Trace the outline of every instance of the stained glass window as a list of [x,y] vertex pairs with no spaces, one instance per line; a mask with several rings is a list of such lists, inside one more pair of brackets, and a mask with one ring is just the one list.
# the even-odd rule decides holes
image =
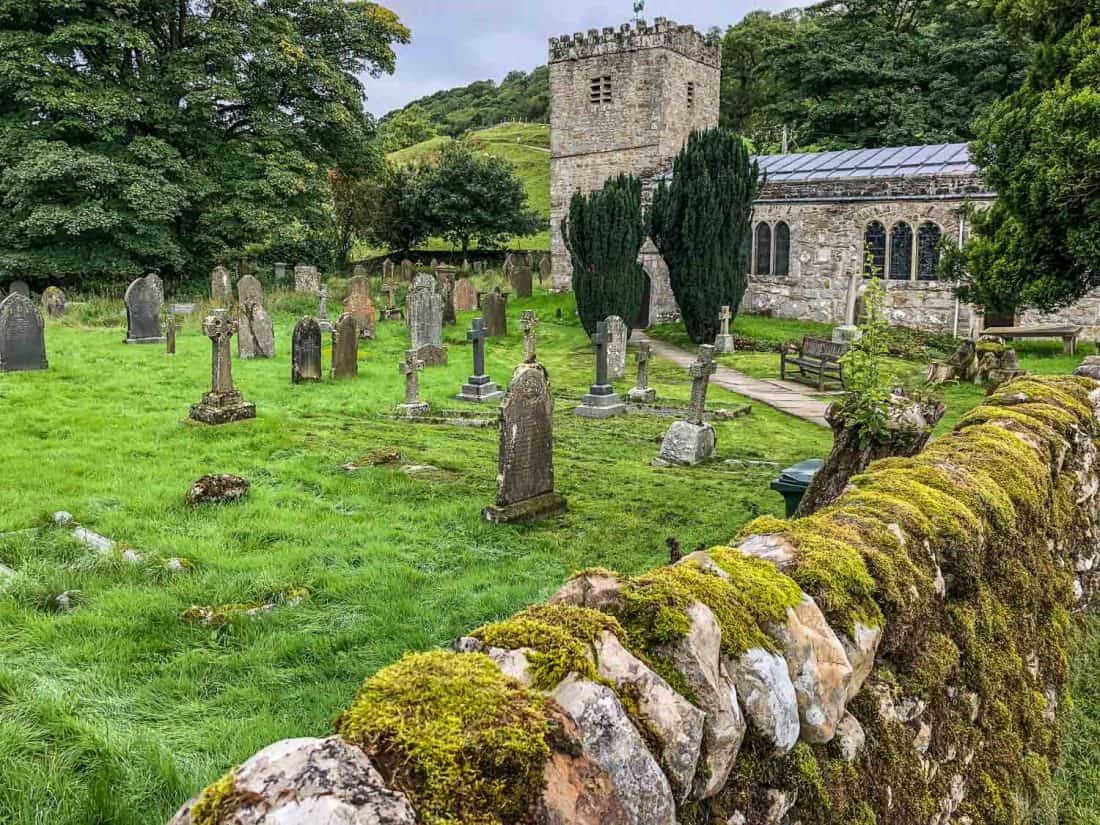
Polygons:
[[885,269],[886,253],[886,228],[881,222],[875,221],[866,226],[864,241],[865,245],[864,254],[865,258],[864,271],[864,277],[875,275],[882,277]]
[[911,227],[906,222],[899,222],[891,229],[891,241],[889,278],[893,280],[910,280],[912,275],[913,235]]
[[772,237],[771,229],[769,224],[762,222],[757,225],[756,234],[756,242],[755,273],[759,275],[771,275],[771,259]]
[[918,278],[922,280],[937,280],[937,270],[940,259],[940,253],[938,245],[942,235],[941,229],[935,223],[927,222],[920,226],[918,233]]
[[775,252],[776,270],[775,274],[779,277],[788,277],[790,269],[790,233],[789,226],[784,222],[780,222],[776,225],[775,232]]

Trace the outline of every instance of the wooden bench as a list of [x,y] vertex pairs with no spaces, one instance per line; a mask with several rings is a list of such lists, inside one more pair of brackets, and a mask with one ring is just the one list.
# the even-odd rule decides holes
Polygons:
[[788,366],[796,368],[796,373],[791,378],[815,385],[820,390],[824,390],[826,380],[835,380],[844,386],[843,367],[838,361],[848,350],[848,344],[805,336],[800,347],[786,346],[781,350],[780,378],[786,380]]
[[983,330],[981,334],[995,336],[1008,340],[1019,338],[1062,338],[1064,354],[1075,355],[1078,347],[1078,342],[1083,327],[1070,325],[1053,325],[1051,326],[1019,327],[990,327]]

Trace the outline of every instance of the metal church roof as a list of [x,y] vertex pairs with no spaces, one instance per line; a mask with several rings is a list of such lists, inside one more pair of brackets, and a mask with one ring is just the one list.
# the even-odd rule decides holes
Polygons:
[[755,156],[762,172],[766,172],[768,183],[796,181],[906,177],[930,175],[965,175],[977,173],[977,168],[970,160],[968,144],[963,143],[871,149]]

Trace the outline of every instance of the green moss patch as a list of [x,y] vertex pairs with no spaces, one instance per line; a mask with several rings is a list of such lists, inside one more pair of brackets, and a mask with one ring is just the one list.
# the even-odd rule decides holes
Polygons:
[[192,822],[196,825],[222,825],[229,822],[238,805],[238,797],[235,786],[235,770],[229,772],[206,788],[191,807],[190,813]]

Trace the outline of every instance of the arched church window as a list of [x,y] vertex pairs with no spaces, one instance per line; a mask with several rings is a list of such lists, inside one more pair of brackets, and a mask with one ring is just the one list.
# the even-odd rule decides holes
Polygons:
[[942,234],[940,227],[930,221],[920,225],[918,232],[918,278],[922,280],[937,280],[937,271],[940,260],[939,244]]
[[771,275],[772,234],[770,225],[764,222],[757,224],[756,236],[755,273],[759,275]]
[[910,280],[912,276],[913,250],[913,233],[909,223],[899,222],[891,229],[889,278],[893,280]]
[[788,277],[790,270],[790,228],[785,222],[778,222],[775,229],[775,274],[779,277]]
[[884,273],[886,258],[886,228],[880,221],[873,221],[866,227],[864,239],[864,277],[870,277],[874,275],[882,277]]

